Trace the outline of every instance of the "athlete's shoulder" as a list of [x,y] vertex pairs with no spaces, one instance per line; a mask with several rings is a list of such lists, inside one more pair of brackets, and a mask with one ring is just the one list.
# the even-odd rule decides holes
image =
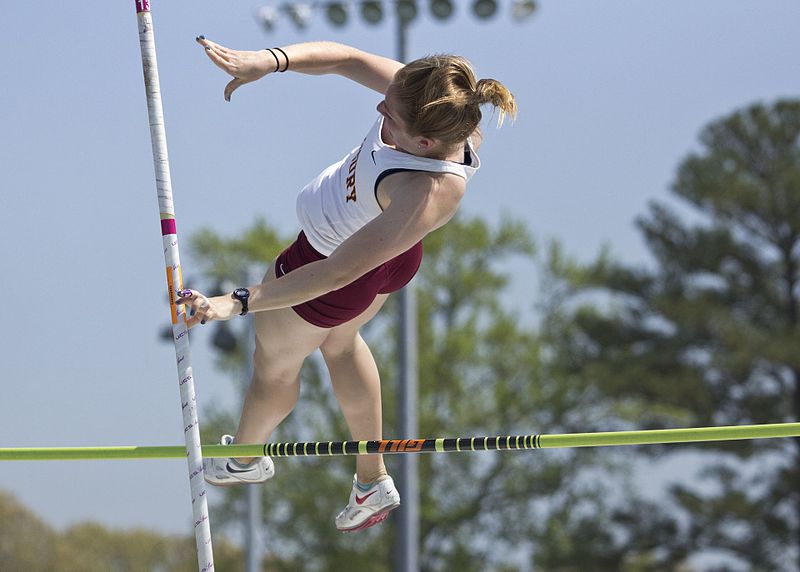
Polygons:
[[466,191],[466,181],[456,174],[445,172],[411,171],[397,172],[392,177],[388,177],[382,185],[381,194],[391,201],[399,193],[408,198],[415,197],[421,200],[429,200],[447,202],[459,202]]
[[440,189],[451,190],[466,189],[466,180],[458,174],[446,171],[402,170],[398,170],[393,177],[387,178],[386,183],[393,187],[417,188],[421,190],[433,190]]

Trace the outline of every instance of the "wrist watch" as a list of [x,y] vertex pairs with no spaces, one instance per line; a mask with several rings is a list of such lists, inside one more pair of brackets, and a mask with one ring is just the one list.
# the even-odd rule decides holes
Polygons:
[[249,309],[248,307],[248,303],[250,292],[247,288],[236,288],[233,292],[231,296],[234,299],[240,302],[242,306],[242,310],[239,315],[243,316],[247,314]]

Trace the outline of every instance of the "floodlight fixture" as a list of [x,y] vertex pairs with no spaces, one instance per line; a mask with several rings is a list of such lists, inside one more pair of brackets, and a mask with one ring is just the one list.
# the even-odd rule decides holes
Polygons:
[[418,10],[417,9],[417,4],[415,0],[397,0],[396,7],[396,11],[397,15],[403,23],[409,23],[417,17]]
[[332,2],[327,5],[326,14],[329,21],[336,27],[342,27],[347,23],[349,6],[347,3],[339,2]]
[[256,12],[256,18],[263,28],[268,32],[272,31],[279,17],[278,9],[273,6],[263,6]]
[[514,0],[512,7],[512,18],[516,21],[521,21],[531,16],[538,8],[538,6],[535,0]]
[[383,17],[383,9],[382,2],[369,0],[361,2],[361,14],[363,19],[370,24],[376,24],[380,23]]
[[430,11],[435,18],[439,20],[446,20],[453,14],[454,8],[452,0],[430,0]]
[[314,9],[312,3],[302,2],[297,3],[292,3],[285,6],[290,19],[299,30],[304,30],[307,26],[313,15]]
[[233,353],[237,348],[238,344],[238,340],[236,336],[232,331],[230,326],[227,321],[218,321],[216,328],[211,341],[213,346],[225,353]]
[[496,14],[498,6],[496,0],[476,0],[473,4],[473,11],[476,17],[480,19],[488,19],[492,17]]

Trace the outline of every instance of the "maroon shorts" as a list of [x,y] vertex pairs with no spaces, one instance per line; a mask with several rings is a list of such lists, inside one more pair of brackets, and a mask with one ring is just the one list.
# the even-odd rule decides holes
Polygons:
[[[423,250],[421,241],[405,252],[363,275],[341,289],[333,291],[307,302],[292,307],[295,312],[310,324],[325,328],[331,328],[350,321],[366,310],[372,303],[378,294],[387,294],[400,289],[408,283],[416,273],[421,263]],[[275,264],[275,274],[278,278],[303,265],[326,258],[311,246],[302,230],[296,241],[279,255]]]

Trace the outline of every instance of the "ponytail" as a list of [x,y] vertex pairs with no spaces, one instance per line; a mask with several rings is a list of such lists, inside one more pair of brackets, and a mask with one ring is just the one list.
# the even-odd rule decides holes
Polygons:
[[506,113],[510,116],[513,121],[516,117],[517,111],[517,107],[515,99],[511,93],[503,84],[496,80],[492,79],[482,79],[477,82],[475,93],[475,101],[478,105],[485,104],[490,104],[499,109],[498,124],[498,128],[502,127]]
[[512,93],[496,79],[477,80],[469,62],[462,57],[449,55],[433,55],[413,61],[398,71],[392,84],[402,105],[398,112],[412,135],[423,135],[438,139],[447,145],[461,145],[478,127],[482,118],[481,105],[490,104],[499,110],[498,127],[502,126],[506,113],[514,119],[517,113],[517,107]]

